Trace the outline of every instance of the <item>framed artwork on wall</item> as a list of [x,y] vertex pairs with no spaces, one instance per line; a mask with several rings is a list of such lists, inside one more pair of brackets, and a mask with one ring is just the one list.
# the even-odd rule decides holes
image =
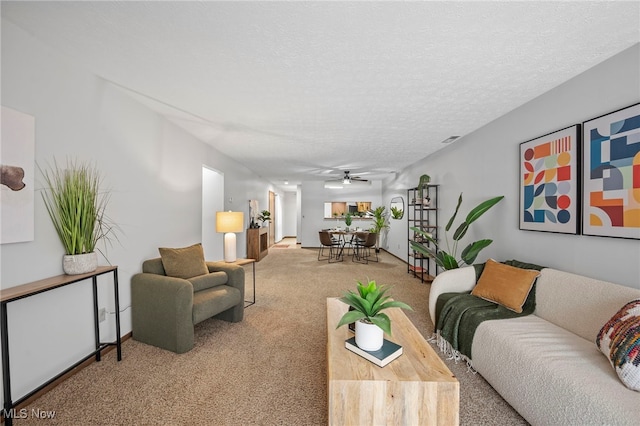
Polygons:
[[640,239],[640,103],[639,103],[584,122],[583,127],[583,214],[582,220],[583,234],[601,236]]
[[10,108],[1,106],[1,115],[0,176],[0,237],[0,244],[34,241],[34,179],[35,117]]
[[520,144],[520,196],[519,213],[521,230],[528,230],[572,234],[579,233],[580,217],[579,184],[578,180],[580,124],[577,124],[525,142]]

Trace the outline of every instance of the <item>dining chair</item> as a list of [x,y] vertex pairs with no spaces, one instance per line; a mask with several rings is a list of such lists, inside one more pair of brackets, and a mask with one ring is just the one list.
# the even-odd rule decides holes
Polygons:
[[[332,238],[331,234],[326,231],[319,231],[319,237],[321,245],[318,255],[318,260],[328,260],[329,263],[339,262],[343,261],[343,249],[344,245],[342,241],[337,239]],[[329,255],[324,254],[327,247],[329,250]]]
[[[366,233],[356,233],[354,241],[354,254],[352,258],[352,261],[368,264],[369,261],[378,262],[379,260],[375,247],[378,233],[372,232]],[[372,247],[373,249],[373,256],[372,253]],[[375,255],[375,261],[373,258]]]

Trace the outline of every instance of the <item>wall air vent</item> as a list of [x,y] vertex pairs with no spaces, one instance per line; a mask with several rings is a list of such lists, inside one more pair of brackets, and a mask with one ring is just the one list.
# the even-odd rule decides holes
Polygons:
[[447,144],[451,143],[461,137],[459,136],[451,136],[449,137],[440,143]]

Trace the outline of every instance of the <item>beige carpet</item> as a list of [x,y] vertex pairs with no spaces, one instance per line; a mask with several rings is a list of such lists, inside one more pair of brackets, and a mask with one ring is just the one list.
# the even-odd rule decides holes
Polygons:
[[[26,409],[53,410],[56,418],[45,421],[31,417],[15,421],[16,425],[38,424],[83,425],[206,425],[323,425],[327,424],[326,383],[326,297],[341,296],[347,288],[354,288],[356,280],[376,279],[379,284],[390,284],[394,286],[390,293],[395,298],[409,303],[416,311],[407,314],[425,336],[430,336],[433,328],[427,313],[429,286],[408,275],[405,264],[383,251],[380,263],[364,265],[350,262],[331,263],[317,261],[317,251],[312,249],[276,250],[256,264],[257,293],[256,304],[246,308],[244,322],[232,324],[217,320],[208,320],[196,326],[196,347],[186,354],[178,355],[130,339],[123,344],[123,361],[115,362],[115,352],[108,353],[100,363],[94,363],[34,402]],[[479,375],[468,373],[464,365],[448,364],[461,383],[461,425],[519,425],[527,423],[505,403]],[[247,289],[251,286],[251,272],[247,267]]]
[[297,248],[301,248],[300,244],[297,243],[297,239],[294,237],[285,237],[280,241],[276,244],[273,245],[269,248],[290,248],[294,249]]

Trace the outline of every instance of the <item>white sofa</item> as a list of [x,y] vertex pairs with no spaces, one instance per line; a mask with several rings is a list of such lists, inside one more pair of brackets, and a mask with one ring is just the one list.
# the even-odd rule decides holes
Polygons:
[[[532,425],[640,425],[640,393],[627,388],[619,379],[608,359],[596,346],[596,336],[604,324],[627,302],[640,298],[640,290],[552,269],[544,268],[536,283],[536,308],[534,314],[512,319],[484,321],[477,328],[472,341],[471,362],[473,368],[485,378],[500,395]],[[440,273],[433,282],[430,290],[429,305],[431,320],[436,324],[435,312],[436,300],[441,293],[470,291],[476,284],[474,267],[466,267]]]

